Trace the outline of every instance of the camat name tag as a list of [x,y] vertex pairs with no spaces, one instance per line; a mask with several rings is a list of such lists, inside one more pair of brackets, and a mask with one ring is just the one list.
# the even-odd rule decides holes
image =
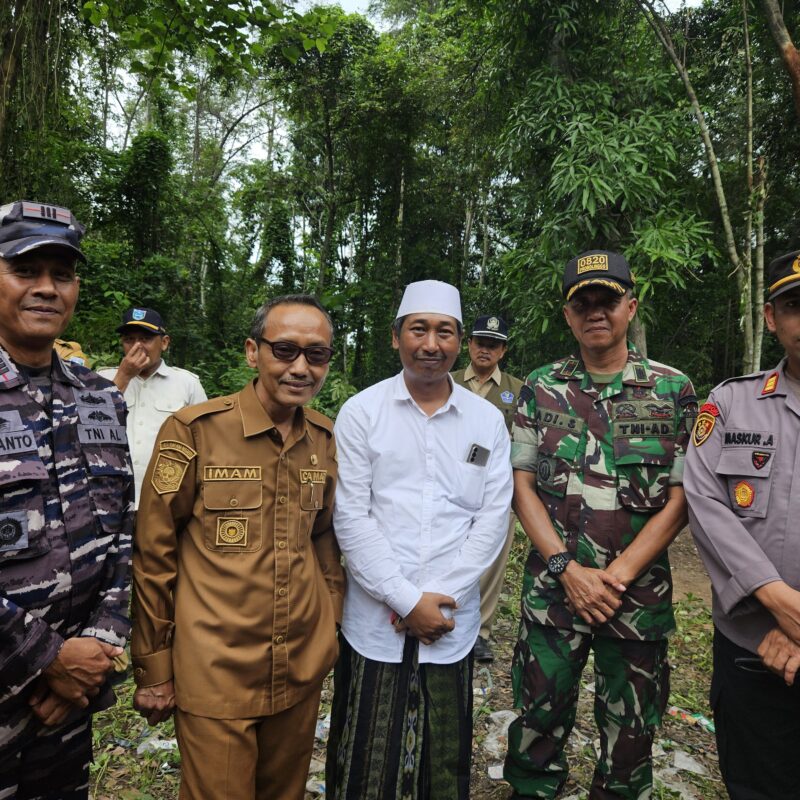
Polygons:
[[324,484],[327,476],[327,470],[301,469],[299,470],[300,482],[306,484],[312,483],[315,484]]
[[30,430],[24,430],[13,431],[6,433],[0,429],[0,457],[7,455],[13,455],[37,451],[36,438]]
[[83,444],[99,444],[122,445],[127,443],[126,427],[118,425],[105,425],[107,426],[79,424],[78,429],[79,441]]

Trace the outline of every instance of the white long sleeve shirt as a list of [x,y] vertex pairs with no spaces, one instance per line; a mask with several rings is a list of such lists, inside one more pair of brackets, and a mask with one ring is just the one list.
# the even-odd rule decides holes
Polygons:
[[[133,377],[124,392],[124,398],[128,407],[127,432],[134,473],[135,489],[135,506],[138,510],[143,479],[151,458],[157,434],[161,426],[170,415],[184,407],[206,401],[207,397],[197,375],[185,369],[169,366],[162,360],[154,373],[147,378]],[[99,369],[97,373],[113,382],[117,368]]]
[[[346,561],[348,580],[342,631],[354,650],[372,660],[400,663],[406,634],[396,632],[391,622],[392,611],[403,617],[413,609],[425,591],[447,594],[456,600],[455,628],[430,645],[420,645],[419,662],[452,663],[464,657],[474,644],[479,628],[479,579],[499,553],[506,535],[512,491],[509,437],[501,414],[491,403],[453,383],[449,400],[429,418],[413,401],[401,373],[357,394],[343,405],[335,425],[339,468],[334,517],[335,532]],[[467,462],[474,444],[490,453],[484,467]]]

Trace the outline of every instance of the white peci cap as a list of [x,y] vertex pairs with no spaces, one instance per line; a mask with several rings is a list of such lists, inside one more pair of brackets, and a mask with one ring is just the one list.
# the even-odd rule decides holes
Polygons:
[[436,313],[450,316],[462,323],[460,296],[458,289],[450,284],[435,280],[425,280],[408,284],[395,318],[396,319],[412,314],[421,313]]

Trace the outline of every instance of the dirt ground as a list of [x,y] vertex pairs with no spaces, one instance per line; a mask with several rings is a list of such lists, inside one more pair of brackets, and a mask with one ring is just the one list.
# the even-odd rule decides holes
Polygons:
[[[493,712],[513,709],[510,675],[510,664],[517,631],[514,609],[518,608],[519,598],[505,594],[501,599],[501,612],[493,631],[495,659],[489,666],[476,664],[473,683],[475,690],[474,712],[475,716],[471,797],[477,800],[504,800],[510,795],[510,786],[501,780],[491,777],[502,763],[502,756],[488,751],[494,726],[490,717]],[[668,715],[656,738],[654,765],[657,777],[655,797],[689,800],[720,800],[726,796],[719,778],[713,734],[702,728]],[[570,741],[571,777],[561,797],[577,800],[587,797],[594,761],[593,743],[597,740],[592,713],[591,671],[587,669],[581,696],[577,724]],[[710,606],[710,584],[688,530],[684,530],[670,549],[673,570],[676,602],[688,597],[692,608],[703,611]],[[707,696],[707,674],[699,674],[681,658],[681,652],[670,654],[673,665],[673,704],[676,686],[685,694],[703,698]],[[676,757],[685,765],[685,755],[692,767],[706,773],[702,776],[684,769],[675,769]],[[320,746],[315,754],[315,765],[322,769],[324,764],[324,748]],[[327,684],[322,700],[330,702],[330,688]],[[682,635],[682,619],[679,614],[679,630],[676,638]],[[691,616],[692,627],[699,623]],[[324,776],[318,773],[315,778],[323,780]],[[694,708],[688,711],[708,711]]]

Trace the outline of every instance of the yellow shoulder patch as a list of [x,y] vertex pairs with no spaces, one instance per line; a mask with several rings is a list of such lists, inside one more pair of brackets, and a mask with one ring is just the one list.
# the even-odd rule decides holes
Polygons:
[[175,451],[181,454],[185,458],[190,461],[196,457],[197,453],[194,449],[182,442],[177,440],[164,440],[159,443],[159,451]]
[[151,483],[153,487],[159,495],[177,492],[180,487],[187,468],[189,463],[180,459],[175,458],[168,455],[164,452],[159,452],[153,471],[151,479]]

